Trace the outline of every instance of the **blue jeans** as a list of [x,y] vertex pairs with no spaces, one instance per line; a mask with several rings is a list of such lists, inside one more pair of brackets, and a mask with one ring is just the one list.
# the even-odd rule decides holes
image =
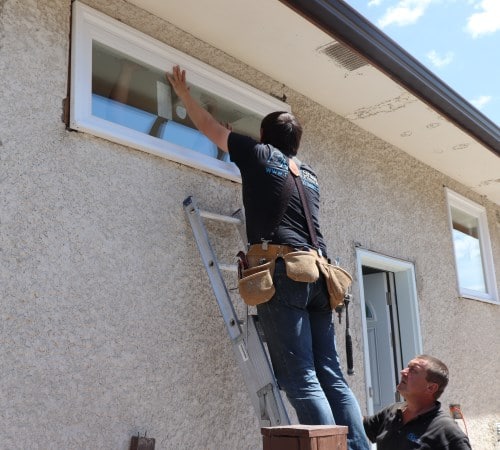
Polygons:
[[336,347],[332,310],[330,306],[325,282],[322,276],[314,283],[295,282],[287,277],[283,260],[279,258],[276,262],[274,278],[276,293],[271,300],[257,307],[259,319],[265,334],[276,378],[280,386],[295,409],[300,423],[311,425],[328,425],[335,424],[348,426],[348,450],[368,450],[369,446],[364,430],[359,406],[342,373]]

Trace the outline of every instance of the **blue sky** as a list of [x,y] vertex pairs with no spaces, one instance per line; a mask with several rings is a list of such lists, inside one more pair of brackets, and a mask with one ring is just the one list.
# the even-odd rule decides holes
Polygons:
[[448,85],[500,127],[500,0],[344,0],[352,7],[380,29]]

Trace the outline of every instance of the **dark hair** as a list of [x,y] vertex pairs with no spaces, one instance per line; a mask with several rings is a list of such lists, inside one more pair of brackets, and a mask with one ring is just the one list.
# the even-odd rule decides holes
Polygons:
[[424,361],[427,363],[426,372],[426,380],[432,383],[436,383],[438,385],[438,389],[434,395],[435,399],[437,399],[440,397],[448,383],[449,379],[449,372],[447,366],[440,360],[434,357],[427,355],[420,355],[414,358],[419,359]]
[[302,126],[292,114],[282,111],[278,111],[269,114],[265,117],[263,119],[261,123],[261,142],[265,144],[269,144],[279,149],[287,156],[296,156],[299,147],[302,134]]

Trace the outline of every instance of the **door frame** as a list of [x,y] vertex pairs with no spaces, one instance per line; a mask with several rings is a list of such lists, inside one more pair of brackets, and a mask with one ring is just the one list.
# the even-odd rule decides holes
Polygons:
[[403,365],[415,356],[422,353],[422,343],[415,273],[415,268],[412,262],[402,260],[357,247],[356,251],[357,269],[359,289],[364,355],[365,383],[368,416],[374,414],[373,408],[372,387],[366,313],[366,307],[363,278],[363,265],[384,271],[394,273],[395,284],[400,300],[399,309],[399,323],[404,322],[402,329],[406,330],[405,335],[401,337],[401,345],[403,356]]

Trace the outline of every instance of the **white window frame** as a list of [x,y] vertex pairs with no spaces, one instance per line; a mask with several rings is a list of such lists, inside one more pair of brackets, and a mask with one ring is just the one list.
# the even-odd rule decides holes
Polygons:
[[[499,304],[493,257],[488,226],[486,211],[484,207],[449,189],[445,188],[447,198],[449,223],[452,240],[458,290],[461,297],[471,299],[483,301],[491,303]],[[486,293],[465,288],[460,285],[458,262],[456,257],[455,246],[453,239],[453,227],[451,207],[453,207],[460,210],[476,218],[478,222],[479,241],[486,287]]]
[[189,82],[262,116],[277,110],[290,111],[290,106],[214,68],[79,2],[75,0],[73,7],[71,66],[70,128],[92,134],[120,144],[128,146],[241,183],[241,177],[238,169],[233,163],[225,162],[169,142],[105,120],[92,115],[92,41],[95,40],[146,64],[163,71],[171,71],[173,66],[177,64],[187,70]]

